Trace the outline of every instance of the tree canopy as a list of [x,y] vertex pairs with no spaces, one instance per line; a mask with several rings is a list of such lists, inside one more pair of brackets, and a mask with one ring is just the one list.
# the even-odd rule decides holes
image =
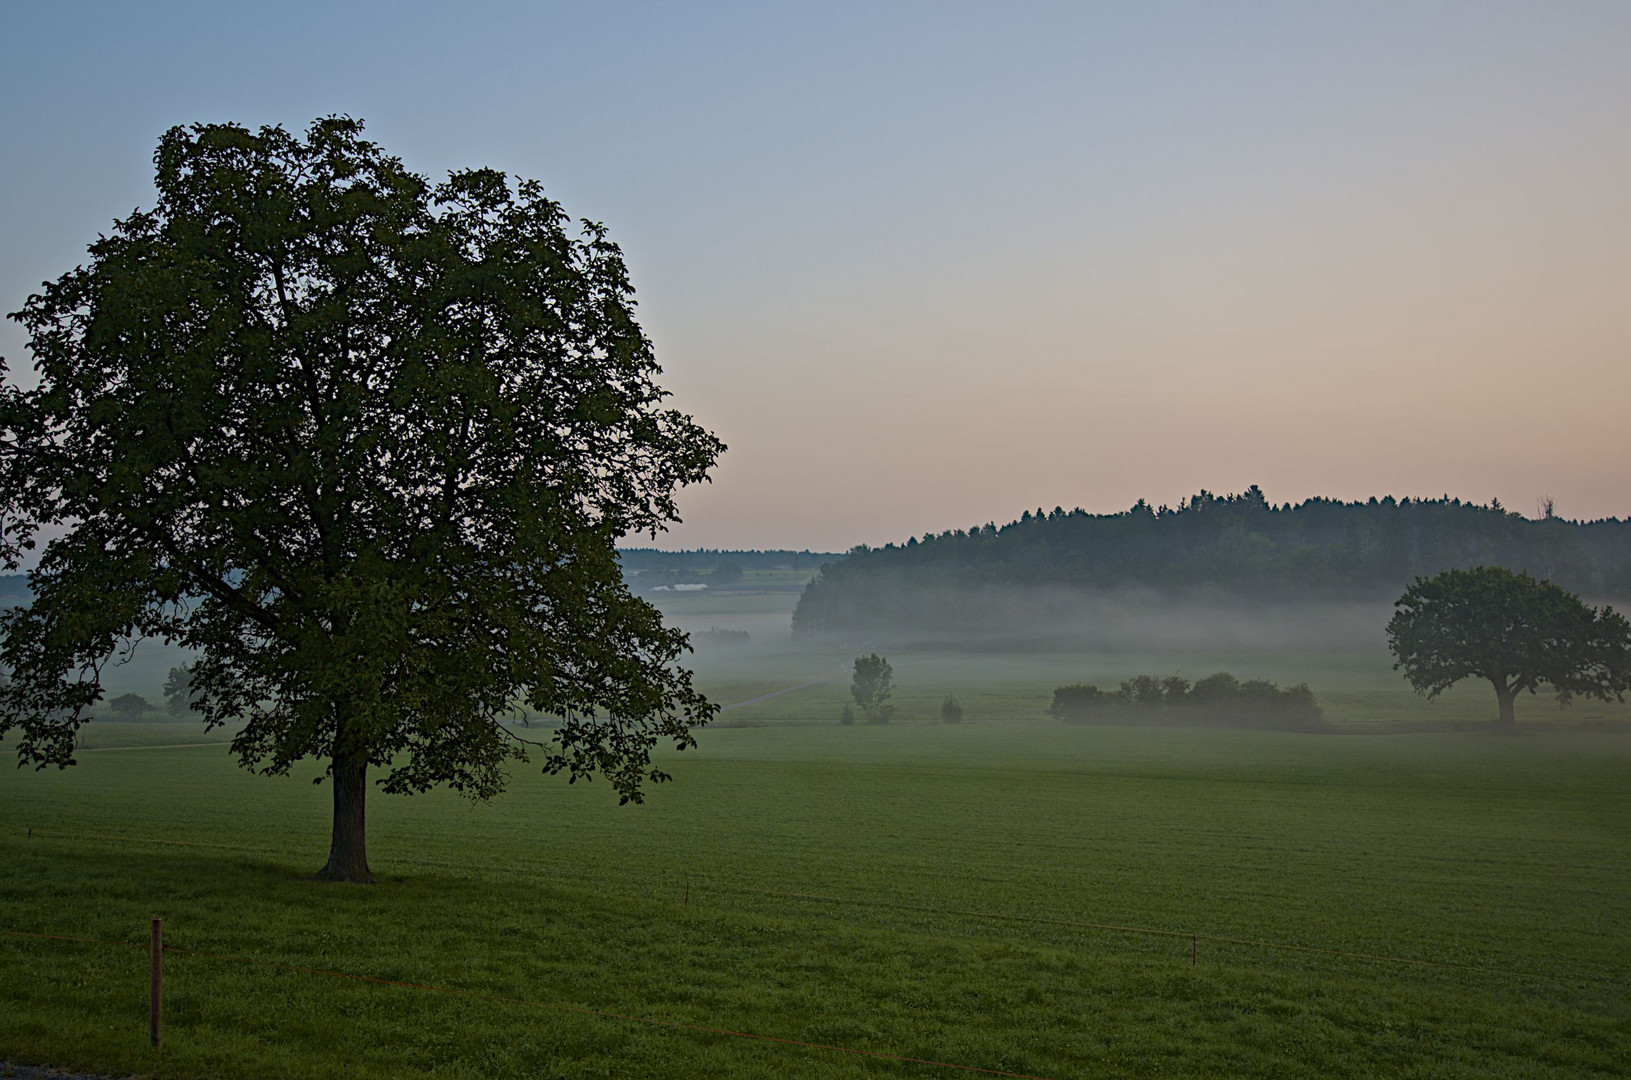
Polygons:
[[1476,567],[1416,580],[1396,603],[1396,612],[1387,627],[1388,643],[1397,663],[1418,693],[1433,697],[1469,676],[1489,680],[1494,687],[1499,705],[1498,724],[1515,725],[1515,697],[1549,685],[1566,705],[1575,694],[1605,700],[1620,699],[1631,686],[1631,624],[1610,607],[1593,608],[1556,584],[1497,567]]
[[[154,636],[197,650],[188,693],[207,726],[243,721],[232,745],[243,765],[278,775],[306,756],[326,761],[336,810],[327,877],[368,880],[362,816],[369,768],[385,792],[421,792],[441,783],[480,799],[503,788],[506,763],[538,756],[545,771],[607,778],[626,802],[665,777],[649,757],[660,738],[685,748],[714,711],[678,663],[687,641],[623,586],[614,542],[627,533],[655,534],[676,518],[675,490],[705,478],[724,445],[686,416],[665,407],[651,344],[634,319],[632,290],[619,249],[596,223],[576,227],[536,183],[477,168],[432,184],[363,138],[361,122],[328,117],[300,137],[281,129],[204,124],[167,131],[155,152],[157,205],[121,220],[89,249],[89,262],[48,284],[13,316],[28,330],[38,385],[0,384],[0,554],[9,570],[42,541],[29,604],[0,614],[0,661],[12,674],[0,697],[0,733],[20,726],[19,763],[71,765],[75,731],[100,695],[102,667],[135,637]],[[524,745],[500,721],[518,707],[559,718],[551,741]]]

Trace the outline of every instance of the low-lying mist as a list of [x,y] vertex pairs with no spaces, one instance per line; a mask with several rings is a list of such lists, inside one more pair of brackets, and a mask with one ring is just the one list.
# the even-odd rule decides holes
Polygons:
[[1098,590],[1072,588],[979,586],[970,588],[904,588],[887,603],[875,603],[841,630],[799,625],[795,631],[801,639],[929,650],[1019,652],[1157,652],[1161,651],[1314,652],[1382,649],[1391,604],[1375,601],[1255,602],[1208,589],[1176,594],[1141,588]]

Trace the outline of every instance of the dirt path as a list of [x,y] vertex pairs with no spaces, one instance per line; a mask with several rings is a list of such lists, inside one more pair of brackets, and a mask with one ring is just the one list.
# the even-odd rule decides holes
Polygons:
[[757,696],[727,705],[721,706],[721,712],[753,704],[774,698],[800,690],[828,681],[834,676],[830,674],[821,676],[800,684]]

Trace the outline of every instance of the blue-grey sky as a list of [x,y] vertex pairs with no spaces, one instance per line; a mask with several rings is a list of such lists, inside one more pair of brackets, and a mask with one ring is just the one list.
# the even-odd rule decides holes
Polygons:
[[[1631,516],[1631,3],[1615,2],[1210,3],[430,4],[12,3],[0,47],[0,301],[14,311],[29,292],[73,265],[114,218],[151,203],[151,150],[167,126],[201,120],[302,127],[329,112],[365,118],[371,136],[423,174],[485,164],[536,179],[574,215],[604,221],[624,249],[674,400],[731,444],[712,485],[689,491],[666,545],[841,547],[996,520],[1059,504],[1105,511],[1259,483],[1272,499],[1452,494],[1529,511],[1544,493],[1569,517]],[[0,346],[14,369],[28,366],[21,334],[8,322]]]

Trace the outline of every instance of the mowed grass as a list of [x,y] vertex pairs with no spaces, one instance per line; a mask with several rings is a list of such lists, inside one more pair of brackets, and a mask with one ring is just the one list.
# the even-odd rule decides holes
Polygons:
[[[1256,732],[1077,728],[1017,722],[840,727],[830,722],[705,731],[697,750],[663,756],[676,782],[652,789],[646,806],[618,808],[603,784],[570,785],[519,767],[505,796],[479,807],[447,794],[371,800],[370,837],[377,887],[324,886],[304,879],[326,853],[328,791],[304,774],[279,780],[243,774],[220,747],[115,750],[114,744],[175,742],[175,732],[110,726],[73,771],[0,775],[0,929],[138,943],[131,948],[0,935],[0,1059],[161,1076],[967,1076],[967,1072],[721,1033],[731,1031],[1035,1076],[1609,1077],[1631,1074],[1631,740],[1605,734],[1311,736]],[[146,927],[159,914],[178,953],[166,957],[166,1038],[161,1051],[146,1046]],[[465,996],[313,973],[305,967],[467,992]]]

